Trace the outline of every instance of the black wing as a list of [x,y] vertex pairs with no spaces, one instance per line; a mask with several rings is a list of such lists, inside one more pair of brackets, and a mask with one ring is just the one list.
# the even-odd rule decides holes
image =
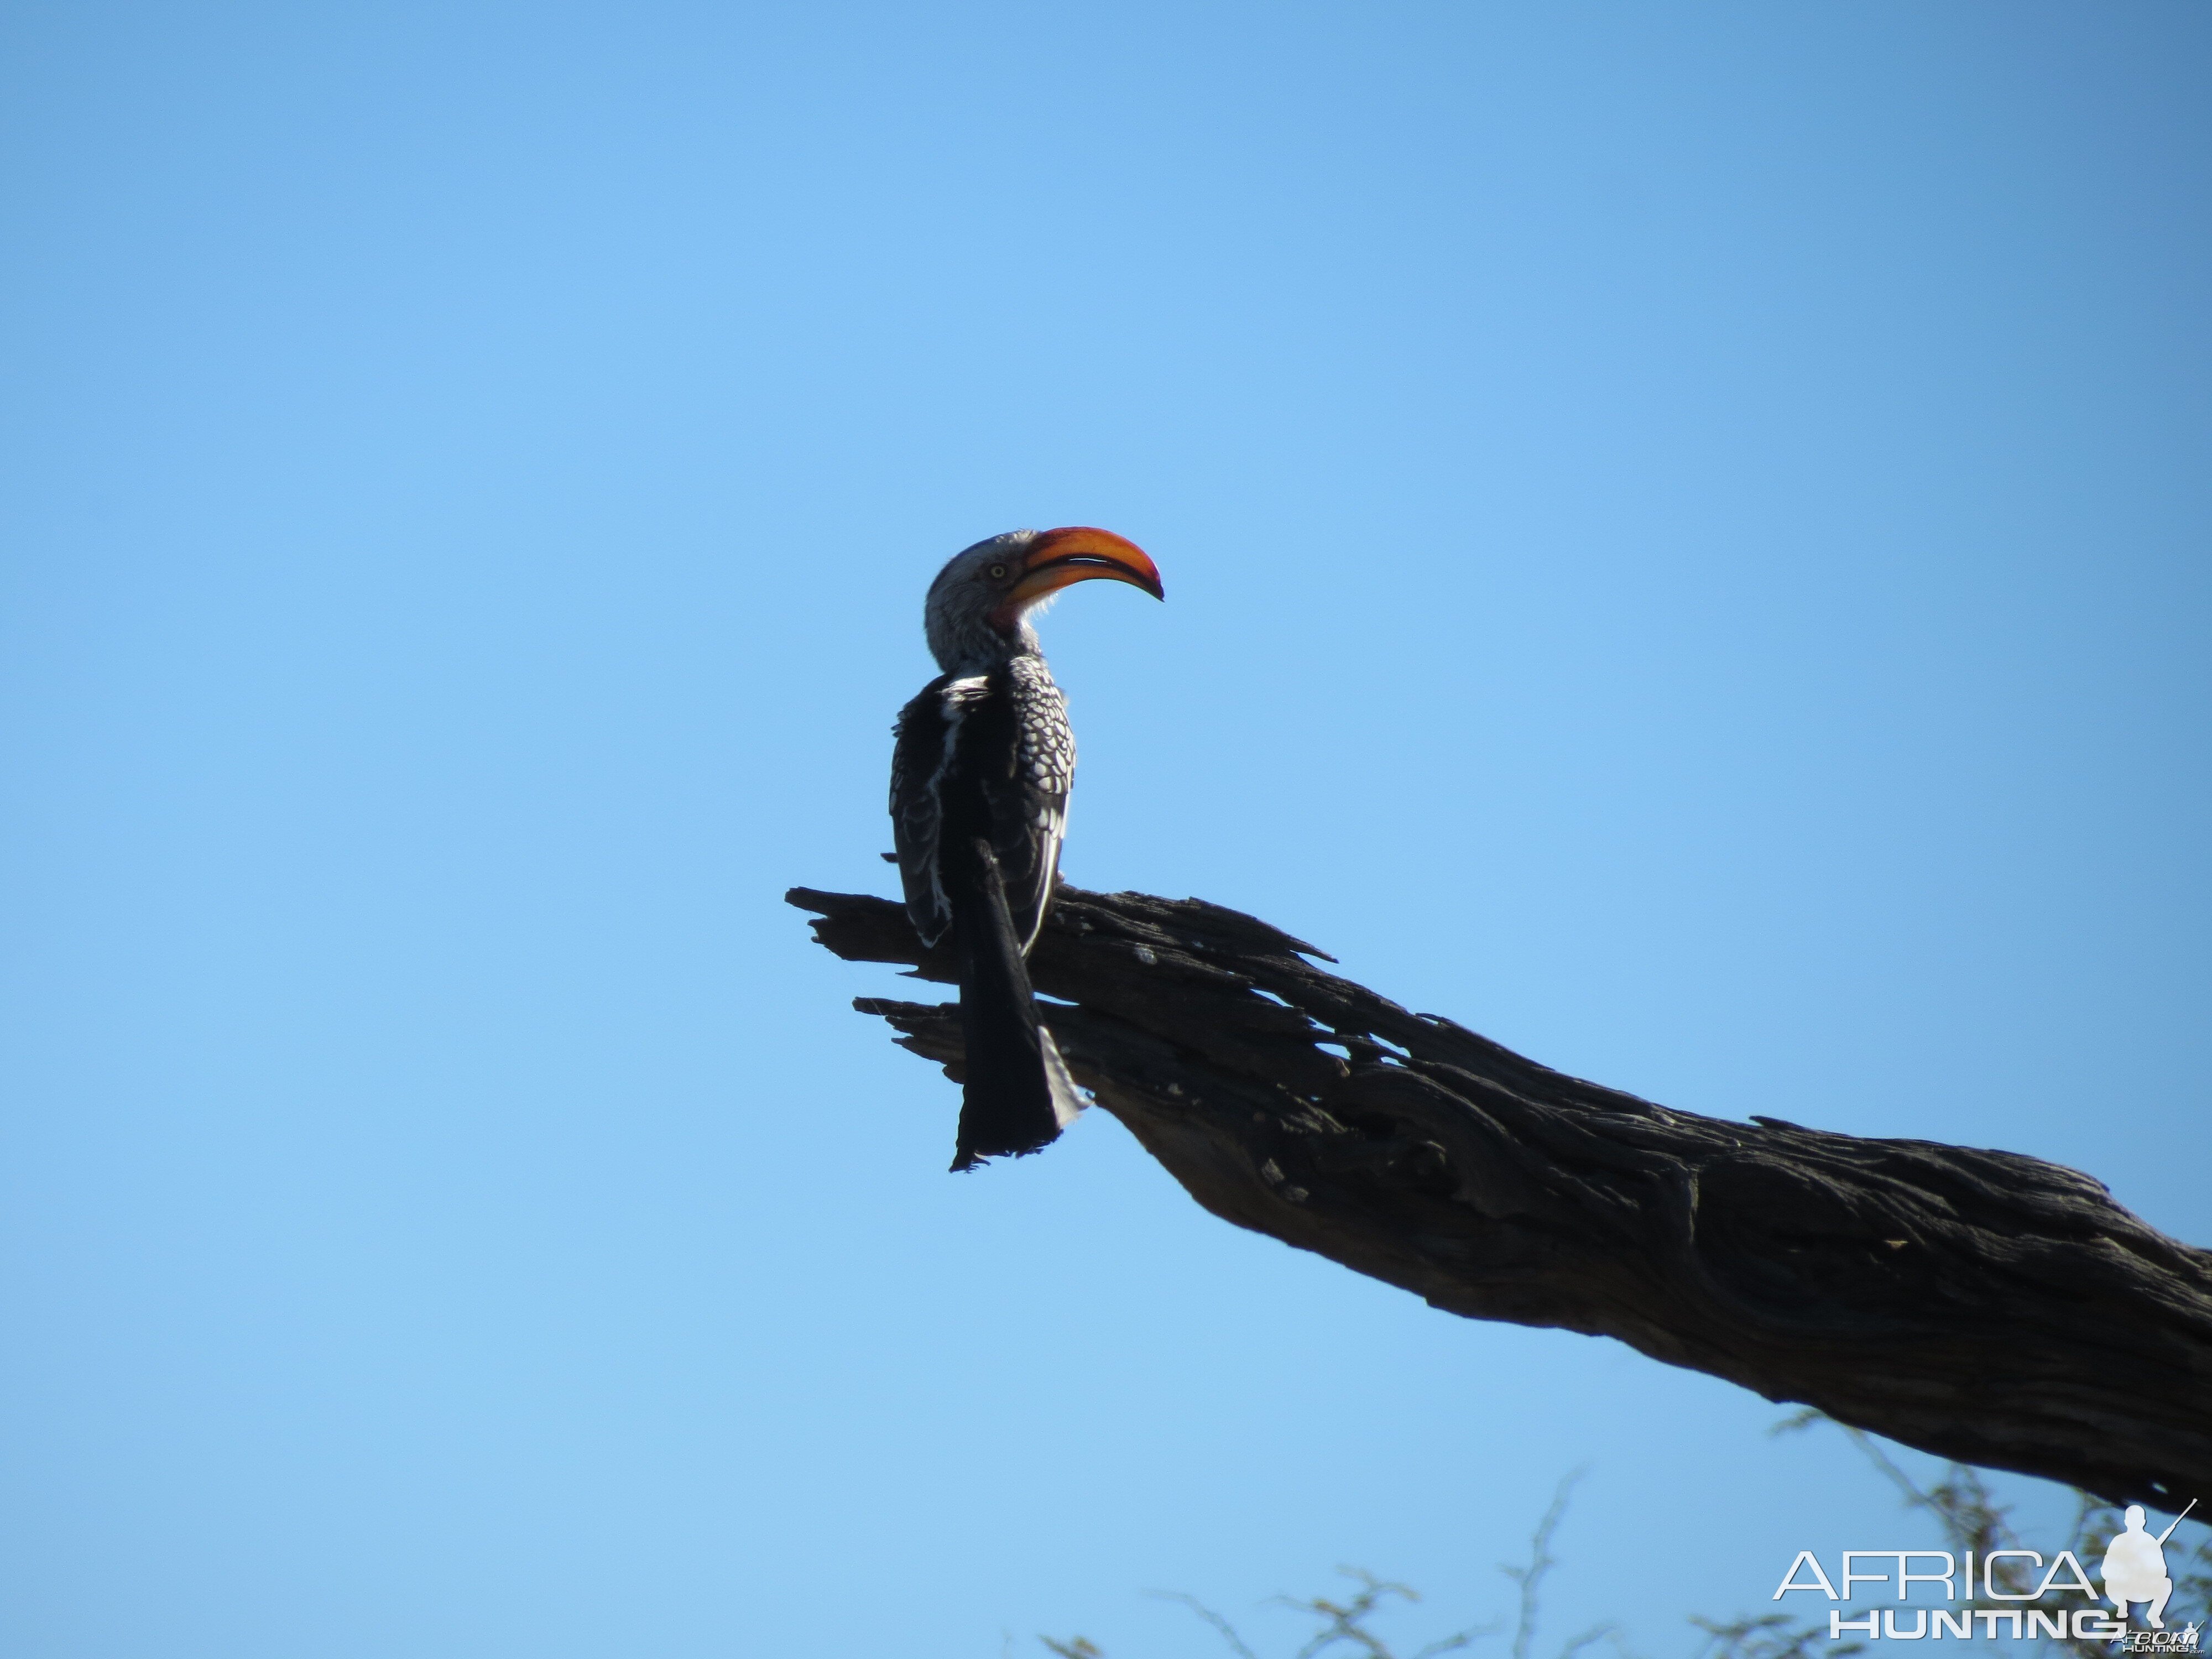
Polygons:
[[965,711],[987,691],[981,678],[957,680],[948,674],[933,681],[902,708],[896,720],[889,804],[906,907],[924,945],[935,945],[949,930],[953,918],[939,860],[945,819],[941,799]]

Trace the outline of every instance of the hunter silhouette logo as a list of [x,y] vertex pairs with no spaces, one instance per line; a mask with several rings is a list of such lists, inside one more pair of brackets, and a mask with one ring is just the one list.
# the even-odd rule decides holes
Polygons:
[[[1867,1610],[1862,1618],[1846,1619],[1841,1607],[1830,1608],[1828,1637],[1832,1642],[1850,1634],[1888,1640],[2019,1638],[2110,1642],[2121,1652],[2191,1656],[2199,1653],[2199,1626],[2168,1631],[2162,1616],[2174,1589],[2163,1547],[2197,1504],[2194,1498],[2162,1533],[2150,1534],[2142,1506],[2130,1505],[2101,1561],[2101,1595],[2072,1550],[2062,1550],[2046,1564],[2041,1553],[2023,1549],[1996,1549],[1957,1555],[1944,1550],[1845,1551],[1841,1555],[1841,1572],[1832,1580],[1813,1551],[1799,1551],[1771,1598],[1778,1601],[1793,1590],[1822,1595],[1832,1602],[1850,1602],[1862,1585],[1894,1585],[1894,1601],[1906,1602],[1912,1585],[1942,1586],[1942,1601],[1973,1604],[1956,1610],[1929,1605]],[[2070,1595],[2090,1605],[2046,1603],[2045,1597]],[[2130,1628],[2130,1608],[2136,1609],[2147,1629]]]
[[2130,1602],[2148,1604],[2146,1621],[2153,1630],[2164,1630],[2162,1614],[2173,1587],[2164,1560],[2163,1547],[2196,1503],[2194,1501],[2155,1539],[2147,1533],[2145,1510],[2139,1505],[2130,1505],[2124,1513],[2124,1529],[2113,1538],[2104,1557],[2102,1574],[2108,1596],[2123,1622],[2127,1619]]

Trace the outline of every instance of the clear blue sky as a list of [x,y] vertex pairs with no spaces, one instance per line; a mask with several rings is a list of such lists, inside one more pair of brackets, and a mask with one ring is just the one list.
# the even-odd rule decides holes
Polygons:
[[1503,1607],[1497,1575],[1566,1470],[1592,1469],[1561,1535],[1554,1635],[1611,1617],[1654,1659],[1689,1650],[1682,1614],[1761,1606],[1793,1550],[1923,1538],[1833,1439],[1767,1440],[1778,1407],[1596,1340],[1466,1322],[1207,1218],[1098,1114],[1046,1158],[949,1178],[954,1091],[846,1006],[900,982],[814,951],[785,886],[886,887],[888,720],[926,677],[920,596],[951,551],[1015,525],[1103,523],[1156,555],[1170,600],[1079,589],[1046,624],[1083,741],[1070,876],[1243,906],[1333,949],[1355,975],[1559,1065],[1692,1110],[2013,1148],[2089,1169],[2157,1225],[2211,1242],[2212,12],[2191,3],[933,6],[22,4],[6,18],[1,621],[0,1649],[27,1659],[991,1654],[1081,1629],[1121,1659],[1218,1651],[1154,1587],[1192,1590],[1236,1615],[1355,1561],[1421,1585],[1441,1623]]

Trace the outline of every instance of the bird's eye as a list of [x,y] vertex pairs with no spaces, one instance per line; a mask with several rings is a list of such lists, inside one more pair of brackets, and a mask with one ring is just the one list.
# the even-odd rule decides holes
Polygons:
[[1003,563],[994,563],[989,567],[988,574],[992,580],[1003,580],[1008,574],[1008,567]]

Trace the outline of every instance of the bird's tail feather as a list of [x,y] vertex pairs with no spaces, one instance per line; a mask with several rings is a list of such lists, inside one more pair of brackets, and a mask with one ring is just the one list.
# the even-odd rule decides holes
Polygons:
[[962,966],[960,1006],[967,1074],[953,1170],[971,1169],[987,1158],[1034,1152],[1055,1139],[1082,1105],[1056,1043],[1039,1019],[1021,947],[1012,926],[996,860],[987,842],[973,842],[949,890]]
[[1051,1093],[1054,1115],[1058,1129],[1064,1130],[1073,1123],[1085,1104],[1049,1029],[1040,1024],[1039,1028],[1042,1056]]

